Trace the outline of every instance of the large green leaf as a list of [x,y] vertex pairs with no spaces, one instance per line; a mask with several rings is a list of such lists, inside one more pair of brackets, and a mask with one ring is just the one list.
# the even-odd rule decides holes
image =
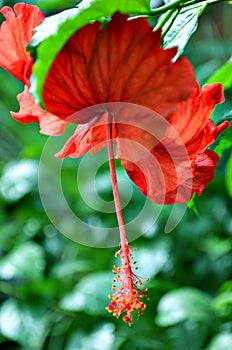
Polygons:
[[162,28],[164,34],[163,43],[163,47],[166,48],[174,47],[178,47],[178,52],[175,58],[178,58],[183,52],[189,40],[192,35],[196,30],[198,25],[198,19],[204,11],[208,5],[207,1],[203,1],[203,2],[196,4],[184,7],[176,17],[175,11],[172,15]]
[[206,350],[231,350],[232,348],[232,334],[228,333],[223,333],[214,337],[212,341],[211,341],[209,346],[208,346]]
[[0,320],[0,333],[7,338],[8,338],[21,344],[25,350],[38,350],[42,349],[44,341],[48,332],[48,320],[44,310],[40,307],[36,306],[36,302],[32,305],[23,305],[23,304],[11,299],[9,299],[3,303],[1,307]]
[[42,104],[42,88],[48,71],[54,59],[69,38],[79,29],[88,23],[95,20],[103,21],[102,19],[112,15],[118,11],[124,14],[147,15],[152,13],[147,0],[135,0],[131,1],[125,0],[116,0],[112,1],[106,0],[84,0],[79,4],[77,8],[66,10],[56,15],[46,18],[37,28],[29,47],[32,53],[36,48],[36,53],[34,53],[36,60],[31,81],[31,90],[33,95],[38,102]]
[[230,60],[219,69],[208,79],[206,83],[209,84],[216,82],[219,82],[223,84],[224,88],[225,89],[229,88],[232,84],[232,61]]
[[7,280],[14,278],[22,278],[32,282],[41,279],[43,275],[43,271],[45,267],[45,263],[44,254],[42,248],[37,244],[33,242],[27,242],[22,245],[16,247],[17,248],[4,257],[1,261],[0,266],[0,278]]
[[76,311],[83,311],[91,315],[107,315],[107,311],[103,308],[110,302],[107,296],[111,291],[111,282],[112,276],[110,273],[102,272],[98,272],[87,275],[75,286],[73,291],[68,294],[62,299],[60,303],[60,307],[65,310]]
[[213,302],[213,306],[216,312],[219,316],[220,317],[228,317],[228,319],[232,317],[232,288],[228,291],[222,292],[215,298]]
[[23,160],[17,161],[12,161],[8,163],[4,169],[2,176],[0,179],[0,194],[5,200],[18,202],[16,201],[20,200],[24,196],[34,189],[37,183],[37,174],[38,162],[35,160]]
[[160,301],[158,305],[158,313],[156,321],[159,325],[164,327],[174,325],[186,320],[210,322],[212,318],[212,311],[211,300],[207,295],[197,289],[185,287],[170,292],[163,296]]
[[148,277],[150,279],[152,278],[161,271],[170,260],[170,252],[172,247],[171,246],[168,241],[164,240],[163,241],[155,242],[155,244],[151,244],[147,247],[141,248],[137,251],[134,254],[134,256],[135,260],[139,262],[139,275]]
[[120,344],[116,347],[115,340],[115,326],[111,323],[101,323],[90,333],[78,331],[73,335],[65,349],[66,350],[87,350],[85,349],[92,350],[115,350],[119,349]]
[[54,11],[55,8],[56,10],[56,11],[60,9],[62,10],[66,8],[70,8],[75,6],[77,2],[77,0],[58,0],[60,1],[54,0],[34,0],[34,4],[40,7],[41,10],[46,11],[51,10],[49,11]]

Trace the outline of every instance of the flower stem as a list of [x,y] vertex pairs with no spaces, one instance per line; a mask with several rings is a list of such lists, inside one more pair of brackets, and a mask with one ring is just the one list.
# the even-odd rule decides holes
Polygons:
[[122,264],[121,267],[114,265],[113,272],[115,275],[114,282],[117,283],[112,285],[113,294],[109,294],[109,298],[112,299],[110,305],[106,309],[119,319],[121,314],[125,313],[123,319],[130,327],[132,324],[132,316],[134,311],[137,310],[138,317],[141,316],[146,307],[145,303],[141,300],[148,297],[146,294],[147,289],[141,290],[144,286],[139,277],[133,272],[133,268],[137,271],[138,267],[133,259],[131,248],[128,244],[123,216],[119,194],[117,179],[114,156],[113,143],[113,115],[108,112],[107,125],[107,143],[109,162],[110,173],[112,182],[112,187],[114,200],[120,235],[120,249],[115,255],[116,257],[120,256]]
[[165,15],[164,14],[157,23],[153,30],[154,31],[158,30],[163,28],[163,27],[173,14],[174,13],[175,13],[174,17],[176,18],[176,17],[179,12],[179,8],[173,8],[169,10],[168,10]]
[[115,206],[117,219],[119,227],[121,246],[127,245],[128,241],[126,235],[125,226],[123,217],[122,212],[120,199],[117,180],[117,179],[114,156],[113,144],[112,135],[112,123],[113,119],[112,115],[108,112],[107,134],[107,143],[109,162],[110,173],[112,182],[112,187]]
[[115,206],[116,213],[118,224],[120,235],[120,241],[121,259],[123,264],[126,268],[127,272],[127,277],[124,282],[126,284],[128,292],[131,292],[133,289],[133,274],[131,266],[131,254],[129,248],[128,243],[122,211],[119,193],[117,178],[115,163],[114,157],[113,142],[112,128],[113,116],[108,112],[107,133],[107,144],[109,161],[109,165],[112,184],[112,188]]
[[[151,10],[149,16],[153,16],[165,13],[169,10],[174,8],[175,9],[181,7],[179,8],[183,8],[193,4],[201,3],[203,1],[201,0],[175,0],[173,1],[168,3],[164,5],[157,8]],[[212,5],[218,3],[228,1],[226,0],[212,0],[207,4]]]

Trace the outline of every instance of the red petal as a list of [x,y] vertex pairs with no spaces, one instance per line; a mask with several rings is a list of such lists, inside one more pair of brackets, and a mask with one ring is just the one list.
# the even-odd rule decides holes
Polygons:
[[192,157],[199,153],[204,152],[206,148],[214,142],[219,134],[230,126],[230,122],[229,121],[225,121],[218,126],[215,126],[212,120],[208,120],[207,124],[206,124],[204,129],[194,138],[189,142],[186,144],[186,148],[188,151],[191,157]]
[[[174,112],[169,120],[170,125],[160,143],[155,147],[151,153],[154,159],[151,161],[151,155],[138,159],[137,162],[131,161],[129,156],[122,163],[131,179],[136,183],[142,192],[153,201],[162,204],[172,204],[178,202],[187,202],[191,197],[194,192],[201,194],[206,185],[213,179],[216,165],[219,159],[217,155],[212,151],[206,150],[206,148],[215,141],[218,134],[228,127],[231,124],[227,121],[216,127],[213,122],[209,118],[215,104],[223,101],[222,85],[218,84],[214,84],[203,87],[201,92],[197,85],[193,91],[191,98],[179,105],[179,111]],[[176,137],[175,130],[180,137]]]
[[[107,114],[104,114],[98,122],[96,123],[91,122],[86,124],[80,125],[77,128],[74,135],[69,139],[61,151],[56,154],[56,158],[64,158],[68,156],[72,158],[77,158],[82,156],[90,150],[93,154],[106,146],[107,134]],[[115,140],[117,134],[114,123],[113,125],[113,132],[112,136]]]
[[[149,164],[146,159],[141,167],[141,160],[140,163],[140,168],[136,165],[121,161],[132,181],[140,188],[141,192],[153,201],[159,204],[166,204],[187,203],[195,192],[200,196],[206,186],[214,177],[217,162],[219,161],[218,155],[214,152],[210,150],[206,150],[205,153],[201,153],[196,156],[193,162],[189,163],[189,165],[181,159],[172,159],[166,150],[161,148],[153,152],[154,159],[152,164],[158,163],[160,167],[156,166],[150,167],[151,161],[150,159]],[[142,167],[146,167],[146,171],[141,171]]]
[[201,195],[203,190],[209,182],[213,180],[216,167],[217,164],[219,160],[219,158],[217,154],[211,150],[206,150],[205,153],[202,153],[196,156],[195,161],[194,159],[193,170],[194,175],[193,182],[193,192],[195,192],[199,195]]
[[[116,13],[106,28],[101,30],[99,23],[89,24],[80,29],[71,37],[55,59],[46,79],[43,92],[44,101],[47,108],[50,112],[64,119],[82,109],[92,105],[108,102],[129,102],[149,107],[165,116],[175,109],[175,105],[189,96],[195,83],[195,78],[192,66],[187,59],[183,57],[174,63],[170,62],[176,53],[175,49],[164,50],[160,48],[160,32],[153,32],[146,19],[140,18],[127,22],[127,16]],[[76,123],[86,123],[89,119],[77,118]]]
[[219,133],[228,128],[230,124],[228,120],[217,126],[214,125],[213,121],[209,119],[212,112],[216,104],[224,101],[223,88],[221,84],[215,83],[216,84],[206,85],[200,91],[198,84],[193,90],[191,97],[178,105],[178,110],[172,113],[171,117],[169,118],[169,122],[179,135],[179,140],[174,140],[172,128],[167,128],[165,138],[162,139],[162,143],[167,144],[173,144],[172,147],[178,150],[178,146],[185,145],[191,159],[195,157],[198,153],[203,153],[207,147],[215,141]]
[[[117,155],[119,158],[130,159],[132,162],[144,157],[144,151],[151,150],[157,145],[158,141],[155,136],[163,136],[167,127],[168,123],[165,119],[149,109],[144,107],[132,104],[122,103],[108,104],[102,104],[87,108],[76,114],[74,119],[80,115],[91,118],[91,122],[79,125],[75,133],[68,141],[62,150],[57,155],[57,157],[63,158],[68,156],[76,158],[81,156],[90,150],[93,154],[105,146],[106,146],[108,117],[106,113],[101,116],[100,110],[105,107],[114,115],[113,132],[112,138],[118,143],[117,151]],[[121,139],[123,139],[123,147],[122,144]],[[72,122],[72,118],[68,120]]]
[[39,122],[40,124],[40,129],[41,133],[53,136],[62,134],[64,131],[67,124],[59,118],[45,111],[36,103],[34,99],[31,95],[27,86],[25,86],[24,92],[18,95],[18,100],[20,104],[20,111],[17,113],[11,112],[12,117],[18,121],[22,123]]
[[[122,160],[122,164],[125,168],[130,178],[140,188],[141,192],[153,201],[160,204],[171,204],[188,202],[195,192],[200,195],[207,184],[213,179],[216,165],[219,160],[218,154],[210,150],[205,150],[206,144],[198,149],[198,153],[194,156],[188,157],[188,148],[177,144],[175,139],[165,143],[157,145],[149,155],[145,158],[141,158],[135,163]],[[212,140],[207,145],[213,141],[220,132],[229,126],[230,122],[225,122],[216,128],[211,120],[208,122],[204,130],[204,140]],[[202,147],[204,150],[200,151]]]
[[1,25],[0,34],[0,65],[19,80],[26,84],[29,84],[29,82],[33,60],[30,55],[26,50],[26,47],[31,40],[33,33],[34,27],[40,23],[45,17],[38,7],[21,3],[19,3],[14,6],[14,10],[7,6],[3,7],[0,11],[6,19]]
[[178,105],[178,110],[173,113],[170,118],[169,121],[176,130],[184,143],[187,145],[189,153],[195,153],[201,151],[201,152],[210,144],[215,141],[216,135],[213,126],[209,133],[209,118],[216,104],[224,102],[223,87],[220,83],[214,83],[216,84],[205,85],[201,91],[198,85],[194,88],[192,94],[189,99],[183,102]]
[[[122,160],[122,163],[132,181],[140,188],[141,192],[153,201],[159,204],[169,204],[185,202],[189,201],[192,195],[191,184],[192,175],[191,162],[186,152],[178,154],[170,153],[163,146],[159,145],[145,158],[140,160],[135,164]],[[184,191],[180,189],[180,186],[186,183],[188,184]],[[170,193],[175,193],[171,197]]]

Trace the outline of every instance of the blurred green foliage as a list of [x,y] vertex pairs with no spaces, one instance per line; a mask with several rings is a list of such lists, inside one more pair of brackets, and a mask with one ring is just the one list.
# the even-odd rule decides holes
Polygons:
[[[111,267],[115,263],[114,248],[100,249],[83,246],[68,240],[52,226],[41,204],[37,182],[37,172],[40,155],[47,140],[46,136],[39,134],[38,124],[22,125],[10,117],[9,110],[18,110],[16,96],[22,89],[22,85],[4,71],[0,69],[0,114],[1,118],[0,139],[0,279],[0,348],[12,350],[129,350],[232,350],[232,199],[231,128],[224,136],[223,142],[215,147],[222,157],[214,179],[201,196],[195,200],[199,216],[189,209],[176,229],[170,234],[163,233],[170,208],[164,207],[159,218],[147,233],[131,244],[137,247],[136,258],[139,263],[139,275],[150,278],[148,283],[150,300],[143,316],[130,328],[120,320],[114,319],[105,309],[109,301],[107,295],[111,289]],[[231,21],[232,9],[229,5],[218,4],[208,9],[200,20],[200,26],[190,41],[185,52],[196,68],[198,80],[202,83],[215,73],[232,55]],[[81,209],[83,216],[95,221],[99,214],[83,204],[76,190],[75,178],[78,161],[66,160],[63,166],[65,180],[64,191],[73,210],[77,212]],[[214,120],[219,121],[232,112],[232,89],[227,85],[225,104],[216,108]],[[35,3],[48,12],[73,6],[74,1],[27,1]],[[112,199],[110,182],[105,181],[105,168],[98,175],[102,182],[99,188],[105,188],[101,195],[106,199]],[[136,200],[132,200],[128,207],[138,212],[144,199],[134,188]],[[14,1],[2,1],[2,5],[13,5]],[[106,219],[114,222],[113,214]]]

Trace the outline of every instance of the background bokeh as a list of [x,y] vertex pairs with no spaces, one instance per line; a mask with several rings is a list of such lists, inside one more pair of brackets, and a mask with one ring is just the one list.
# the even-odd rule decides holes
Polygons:
[[[22,89],[22,85],[1,68],[0,76],[0,260],[0,349],[19,350],[129,350],[232,350],[232,187],[231,143],[223,153],[213,182],[207,187],[202,196],[195,199],[194,207],[188,209],[181,222],[171,234],[164,234],[164,228],[171,209],[169,206],[163,208],[159,218],[148,232],[131,244],[138,248],[135,254],[139,264],[139,275],[150,278],[148,283],[150,300],[143,316],[130,328],[120,320],[114,319],[105,309],[109,302],[107,295],[111,291],[112,267],[115,262],[115,248],[103,249],[86,247],[73,242],[58,232],[49,221],[40,200],[37,178],[39,159],[48,137],[40,134],[37,124],[22,125],[11,118],[9,111],[19,109],[16,96]],[[232,56],[232,40],[231,29],[232,7],[225,2],[209,7],[200,20],[199,27],[184,51],[195,67],[198,81],[202,84],[222,65]],[[98,225],[115,225],[115,215],[96,212],[83,201],[76,182],[76,173],[80,160],[66,159],[62,169],[62,183],[65,196],[72,209],[87,222]],[[40,0],[25,2],[39,5],[47,15],[75,5],[77,1]],[[97,179],[99,195],[106,200],[112,200],[111,187],[106,163],[99,171]],[[133,187],[133,196],[125,211],[126,221],[141,209],[144,198],[131,183]],[[232,88],[225,91],[226,102],[216,108],[214,119],[230,114],[232,109]],[[15,1],[0,1],[0,5],[13,5]],[[126,176],[118,163],[118,170],[122,178]],[[65,137],[56,138],[59,146]]]

